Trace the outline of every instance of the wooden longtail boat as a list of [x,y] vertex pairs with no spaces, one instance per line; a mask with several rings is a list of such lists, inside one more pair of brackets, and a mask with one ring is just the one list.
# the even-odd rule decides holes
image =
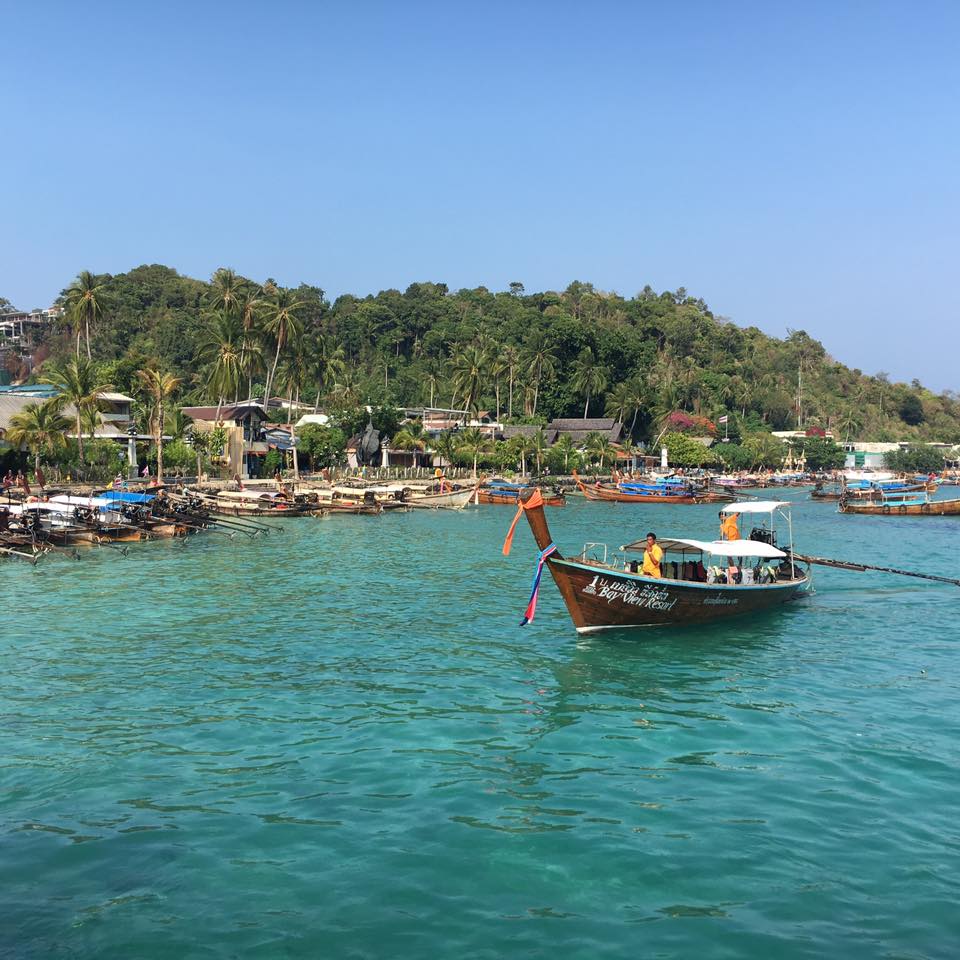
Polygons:
[[695,502],[692,492],[688,491],[682,494],[667,492],[644,491],[639,489],[632,491],[624,487],[599,484],[585,484],[575,471],[573,475],[579,489],[588,500],[624,503],[691,503]]
[[404,501],[405,505],[419,509],[451,509],[460,510],[465,508],[475,496],[477,492],[477,486],[463,489],[423,493],[411,491]]
[[205,503],[211,512],[225,516],[278,517],[307,515],[313,509],[310,504],[291,500],[276,492],[270,491],[242,490],[238,491],[221,491],[216,497],[207,499]]
[[[788,502],[739,503],[725,508],[722,512],[746,514],[764,523],[753,531],[749,540],[703,541],[684,539],[657,540],[665,553],[679,554],[681,561],[664,565],[669,576],[658,578],[637,573],[638,561],[609,562],[605,546],[601,559],[590,553],[598,545],[588,544],[579,556],[566,560],[553,544],[540,496],[536,490],[521,506],[540,551],[539,562],[548,566],[578,633],[650,626],[700,624],[770,609],[795,598],[809,587],[810,577],[791,559],[792,531],[787,552],[776,548],[775,513],[784,517],[791,532]],[[740,583],[703,581],[703,556],[740,559],[743,572],[752,574]],[[620,548],[626,553],[642,552],[642,541]],[[761,572],[760,582],[755,582],[757,573],[743,562],[754,561]],[[536,586],[527,612],[530,619],[535,608]]]
[[[478,504],[508,505],[516,508],[521,496],[532,492],[532,488],[525,485],[513,484],[492,484],[481,486],[478,491]],[[544,506],[560,507],[566,505],[566,496],[562,489],[558,487],[548,493],[540,492],[543,499]]]
[[895,516],[960,516],[960,499],[938,500],[931,499],[928,493],[921,497],[885,497],[879,500],[867,501],[858,501],[841,498],[838,504],[839,512],[851,514]]
[[827,489],[821,482],[810,493],[811,499],[826,501],[839,501],[845,494],[848,500],[878,500],[884,495],[896,495],[912,493],[935,493],[938,487],[937,483],[915,483],[893,484],[888,482],[861,487],[836,485]]

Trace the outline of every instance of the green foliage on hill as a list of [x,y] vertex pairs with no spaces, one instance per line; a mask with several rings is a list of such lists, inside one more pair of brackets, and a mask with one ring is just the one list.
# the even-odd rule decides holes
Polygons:
[[939,473],[944,469],[944,459],[942,450],[928,445],[914,445],[902,450],[892,451],[884,455],[884,463],[887,468],[898,472]]
[[[427,405],[486,409],[514,420],[607,413],[623,420],[637,438],[654,439],[664,416],[675,410],[712,420],[726,412],[736,413],[744,435],[795,426],[830,428],[839,439],[960,441],[960,399],[954,393],[935,394],[918,384],[891,383],[883,373],[871,377],[837,362],[804,331],[791,331],[783,341],[713,316],[706,303],[682,290],[658,293],[647,287],[629,299],[576,281],[563,290],[526,293],[520,283],[496,293],[482,287],[451,292],[445,284],[429,282],[364,297],[345,294],[331,304],[319,287],[304,285],[284,291],[270,281],[254,283],[219,270],[209,283],[186,277],[167,267],[149,264],[119,275],[95,277],[103,309],[91,328],[92,354],[115,389],[135,391],[135,371],[152,361],[182,379],[180,402],[215,402],[259,393],[269,381],[273,392],[299,396],[327,407]],[[76,346],[75,317],[68,310],[58,341],[51,345],[56,360]],[[287,327],[276,319],[281,303],[294,306]],[[797,379],[802,368],[803,394],[798,411]]]

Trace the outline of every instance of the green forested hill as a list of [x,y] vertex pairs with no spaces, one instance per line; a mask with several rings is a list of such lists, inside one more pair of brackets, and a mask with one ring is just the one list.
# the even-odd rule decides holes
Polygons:
[[[590,415],[619,414],[640,439],[671,409],[712,417],[733,411],[744,429],[791,429],[798,426],[831,428],[838,438],[960,441],[960,399],[952,393],[937,395],[914,383],[890,383],[884,374],[870,376],[837,362],[801,330],[783,340],[715,318],[704,301],[682,290],[658,293],[647,287],[630,299],[575,281],[564,290],[529,293],[518,283],[496,294],[482,287],[451,292],[443,283],[414,283],[404,291],[386,290],[374,296],[343,295],[330,304],[321,289],[305,285],[287,292],[303,331],[282,345],[276,387],[292,379],[302,385],[302,396],[383,403],[496,408],[515,417],[582,416],[588,401]],[[262,385],[276,353],[276,330],[270,330],[271,303],[279,293],[271,281],[253,283],[220,270],[209,283],[181,276],[173,268],[152,265],[97,279],[102,310],[91,334],[93,358],[108,362],[111,381],[123,389],[136,368],[151,358],[184,380],[184,399],[215,399],[224,391],[211,381],[212,341],[225,335],[214,319],[226,311],[241,343],[242,381],[232,389],[245,395],[249,381]],[[49,345],[55,358],[74,349],[68,313],[59,341]],[[231,307],[225,289],[239,297],[240,306]],[[244,322],[242,304],[251,305]]]

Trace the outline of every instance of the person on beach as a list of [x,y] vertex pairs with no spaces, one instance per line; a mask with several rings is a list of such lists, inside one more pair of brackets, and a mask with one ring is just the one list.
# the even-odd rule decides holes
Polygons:
[[661,563],[663,555],[663,550],[656,542],[657,538],[654,532],[648,532],[646,539],[646,544],[643,555],[642,574],[656,578],[662,578]]

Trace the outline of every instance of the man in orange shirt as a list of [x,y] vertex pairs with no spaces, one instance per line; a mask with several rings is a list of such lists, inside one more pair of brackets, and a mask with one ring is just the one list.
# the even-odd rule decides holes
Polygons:
[[733,513],[729,513],[722,519],[720,529],[722,540],[735,540],[739,539],[738,520],[739,514]]

